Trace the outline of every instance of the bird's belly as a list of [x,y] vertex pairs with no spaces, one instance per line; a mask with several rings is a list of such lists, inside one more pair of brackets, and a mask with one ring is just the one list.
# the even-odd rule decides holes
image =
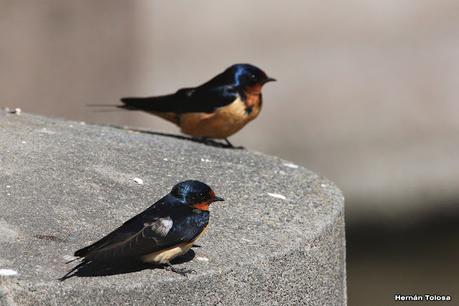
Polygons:
[[175,258],[179,256],[183,255],[189,251],[193,245],[193,243],[201,237],[207,230],[207,225],[197,236],[190,242],[178,244],[178,245],[162,250],[145,255],[141,259],[142,261],[147,263],[164,264],[168,263]]
[[186,253],[192,247],[193,243],[192,242],[190,243],[185,243],[163,250],[159,251],[143,256],[142,259],[143,262],[151,263],[162,264],[168,263],[176,257],[177,257]]
[[213,113],[188,113],[180,115],[180,123],[181,131],[186,134],[197,137],[204,137],[224,139],[230,136],[237,132],[258,115],[260,109],[259,105],[255,105],[251,113],[246,113],[246,105],[239,98],[236,101],[226,106],[219,108]]

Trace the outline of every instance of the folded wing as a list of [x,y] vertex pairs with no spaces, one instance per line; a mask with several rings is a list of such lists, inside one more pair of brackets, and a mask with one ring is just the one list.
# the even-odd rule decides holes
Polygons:
[[166,237],[173,225],[173,220],[169,217],[162,217],[150,222],[141,223],[142,219],[133,220],[122,225],[122,226],[94,244],[75,252],[75,256],[84,257],[84,261],[108,261],[121,258],[132,257],[138,257],[144,254],[157,251],[161,249],[166,245],[176,243],[173,241],[168,241]]
[[130,110],[140,110],[148,112],[168,112],[179,113],[202,112],[210,113],[216,110],[217,108],[222,107],[231,103],[237,98],[237,91],[231,86],[227,85],[217,87],[203,86],[195,88],[186,88],[178,90],[176,93],[162,96],[138,98],[137,97],[123,98],[121,100],[124,105],[118,107]]

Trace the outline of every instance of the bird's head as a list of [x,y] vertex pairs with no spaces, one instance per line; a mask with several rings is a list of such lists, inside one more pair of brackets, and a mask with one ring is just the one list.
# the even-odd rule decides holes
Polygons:
[[216,196],[215,192],[206,184],[196,180],[189,180],[176,184],[171,190],[170,194],[184,203],[196,209],[203,211],[207,211],[210,204],[217,201],[224,201],[224,199],[220,197]]
[[257,91],[261,92],[262,86],[268,82],[276,81],[274,78],[268,77],[264,71],[257,67],[250,64],[236,64],[229,67],[226,71],[234,76],[235,85],[247,91]]

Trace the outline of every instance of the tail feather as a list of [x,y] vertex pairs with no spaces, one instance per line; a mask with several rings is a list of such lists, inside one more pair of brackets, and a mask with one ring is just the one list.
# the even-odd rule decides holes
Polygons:
[[125,98],[121,98],[122,105],[117,106],[118,108],[130,110],[143,110],[147,105],[145,101],[148,98],[139,98],[127,97]]
[[121,105],[117,104],[86,104],[86,106],[91,107],[117,107]]
[[122,98],[121,101],[124,105],[118,107],[121,108],[131,110],[141,110],[151,112],[164,112],[173,111],[174,105],[175,100],[174,95],[168,95],[164,96],[139,98],[132,97]]
[[193,108],[197,107],[189,100],[190,96],[194,89],[190,88],[184,88],[179,90],[175,93],[166,95],[150,97],[130,97],[122,98],[121,100],[124,105],[119,108],[134,110],[140,110],[148,112],[170,112],[177,113],[192,112],[197,111]]
[[73,277],[80,269],[88,263],[88,262],[83,260],[83,261],[76,266],[74,267],[68,272],[63,276],[58,279],[60,282],[64,281],[69,278]]

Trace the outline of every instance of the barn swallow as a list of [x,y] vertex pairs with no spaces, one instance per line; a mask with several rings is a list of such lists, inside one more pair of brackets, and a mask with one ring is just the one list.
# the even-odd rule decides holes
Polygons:
[[235,64],[205,83],[197,87],[183,88],[172,94],[159,96],[139,98],[135,97],[121,98],[123,105],[117,107],[128,110],[139,110],[156,115],[179,126],[182,132],[194,137],[224,139],[230,147],[233,147],[227,138],[237,132],[259,115],[262,105],[262,89],[263,85],[276,79],[268,77],[266,73],[257,67],[249,64]]
[[73,254],[82,262],[60,279],[64,280],[70,277],[86,264],[93,263],[112,264],[118,261],[136,261],[164,266],[171,271],[185,275],[188,271],[181,270],[172,266],[170,261],[176,257],[185,254],[192,247],[194,242],[205,232],[209,221],[209,205],[214,202],[224,200],[223,198],[216,196],[213,190],[206,184],[195,180],[187,180],[174,186],[169,193],[144,211],[130,219],[113,231],[93,244],[78,250]]

